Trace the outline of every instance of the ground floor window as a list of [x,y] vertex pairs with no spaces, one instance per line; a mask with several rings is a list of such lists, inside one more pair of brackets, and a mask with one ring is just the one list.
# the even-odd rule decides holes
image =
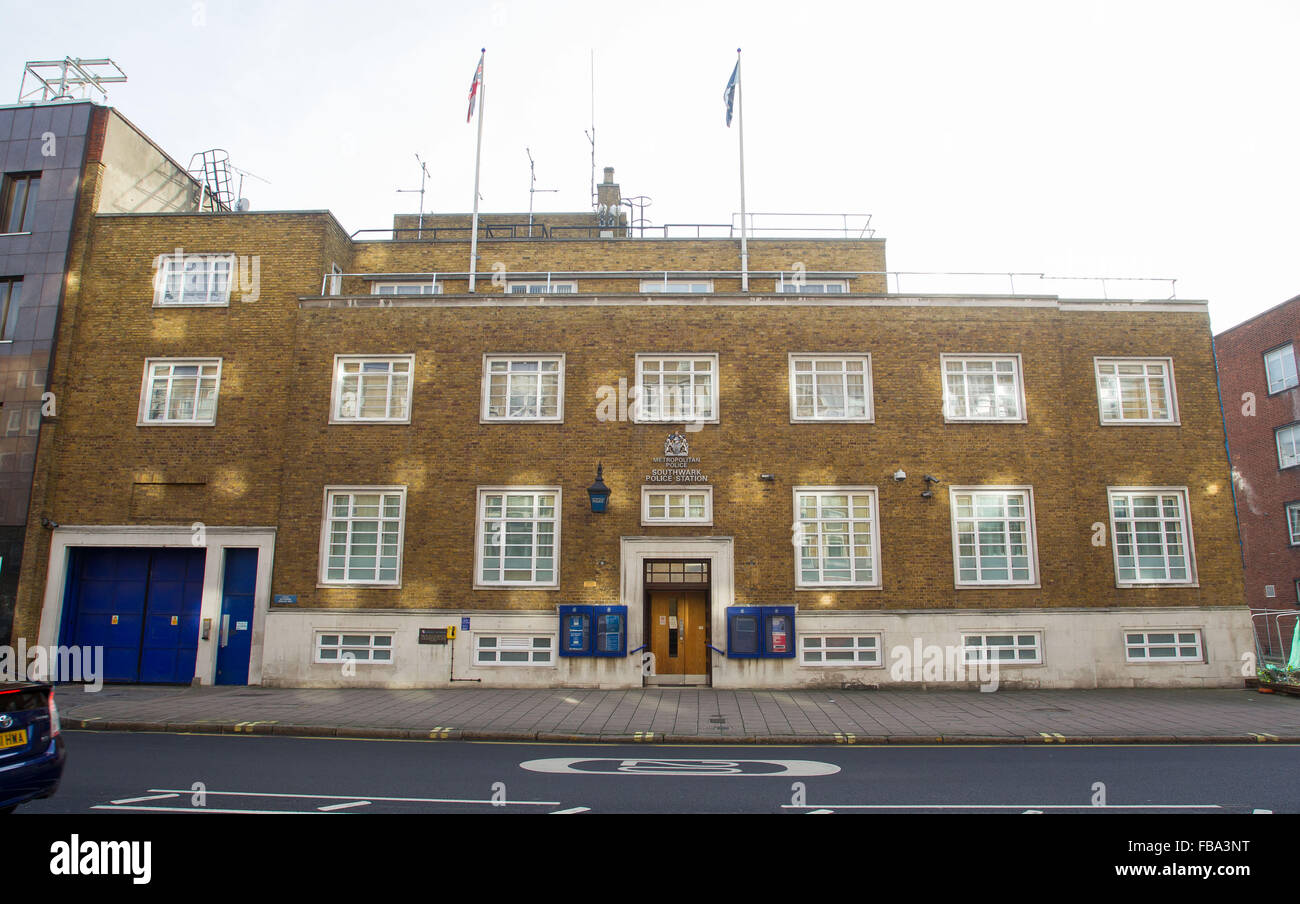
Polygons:
[[1200,631],[1156,631],[1152,632],[1125,632],[1126,659],[1130,662],[1140,662],[1203,661],[1203,654]]
[[492,635],[479,634],[475,638],[475,664],[492,666],[499,665],[541,666],[553,664],[553,637],[549,635],[500,634]]
[[815,635],[805,634],[800,636],[800,661],[802,665],[819,666],[879,666],[881,662],[880,639],[878,635],[851,634],[837,634]]
[[964,659],[968,663],[1042,664],[1043,660],[1042,654],[1041,635],[1034,633],[1016,633],[1012,634],[963,634]]
[[318,633],[316,637],[316,663],[330,663],[348,661],[383,663],[391,663],[393,660],[392,649],[393,634],[364,633],[360,634],[328,633]]

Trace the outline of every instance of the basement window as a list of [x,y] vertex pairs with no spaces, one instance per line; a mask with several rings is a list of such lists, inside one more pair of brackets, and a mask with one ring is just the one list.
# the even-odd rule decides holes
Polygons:
[[380,664],[391,664],[393,660],[393,635],[389,633],[317,633],[316,638],[316,653],[315,662],[320,663],[334,663],[351,661]]
[[487,635],[475,635],[475,664],[482,666],[553,666],[553,652],[554,638],[548,635],[499,634]]
[[1125,637],[1126,660],[1130,662],[1200,662],[1204,660],[1200,631],[1156,631],[1154,632],[1126,632]]

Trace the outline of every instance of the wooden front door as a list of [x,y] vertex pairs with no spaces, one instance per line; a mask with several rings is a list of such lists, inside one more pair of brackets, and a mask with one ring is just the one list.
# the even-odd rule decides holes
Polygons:
[[668,590],[650,590],[650,651],[654,654],[655,674],[647,677],[647,684],[668,684],[701,685],[708,683],[708,652],[709,634],[707,596],[706,591]]

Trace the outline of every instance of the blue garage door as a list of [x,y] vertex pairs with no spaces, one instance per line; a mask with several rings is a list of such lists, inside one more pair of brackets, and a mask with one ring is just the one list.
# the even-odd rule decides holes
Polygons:
[[205,555],[205,549],[75,548],[71,550],[70,577],[61,634],[62,644],[104,646],[104,681],[187,684],[194,678]]

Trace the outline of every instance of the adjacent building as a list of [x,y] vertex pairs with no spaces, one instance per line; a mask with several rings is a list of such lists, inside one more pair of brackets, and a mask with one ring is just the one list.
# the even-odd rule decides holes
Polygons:
[[1245,573],[1245,587],[1263,657],[1284,659],[1289,655],[1300,596],[1300,380],[1297,376],[1296,348],[1300,345],[1300,297],[1296,297],[1215,336],[1215,344],[1222,388],[1226,430],[1233,469]]
[[199,209],[199,184],[117,111],[87,101],[0,106],[0,642],[8,638],[21,568],[38,439],[43,415],[53,425],[59,399],[47,394],[51,356],[65,296],[78,288],[67,276],[81,272],[91,216],[103,212],[152,212]]
[[348,233],[328,211],[208,213],[96,211],[85,220],[85,250],[73,259],[50,385],[60,408],[41,433],[15,634],[41,642],[104,646],[110,680],[326,686],[639,686],[657,684],[763,687],[974,686],[995,663],[1000,687],[1240,686],[1241,654],[1252,645],[1206,302],[1074,299],[1045,295],[929,295],[888,292],[884,239],[862,236],[749,238],[749,273],[741,274],[738,238],[649,237],[626,226],[610,169],[597,213],[484,218],[471,292],[467,216],[398,217],[389,234]]

